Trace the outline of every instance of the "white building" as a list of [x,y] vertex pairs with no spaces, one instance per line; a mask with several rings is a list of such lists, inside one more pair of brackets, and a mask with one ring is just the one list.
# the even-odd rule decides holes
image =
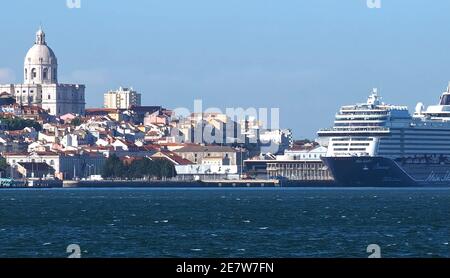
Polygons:
[[320,162],[322,157],[326,155],[327,151],[327,148],[322,146],[318,146],[317,148],[311,149],[297,150],[293,149],[285,150],[284,155],[280,155],[276,156],[276,160],[291,160],[312,161],[316,161]]
[[124,88],[120,87],[117,91],[110,91],[104,95],[104,107],[112,109],[127,109],[133,106],[141,106],[141,95],[132,89]]
[[190,165],[175,165],[176,170],[178,178],[186,180],[203,180],[226,179],[238,179],[238,165],[209,165],[201,164],[203,165],[193,164]]
[[259,138],[261,145],[261,153],[271,153],[275,154],[282,153],[287,149],[293,146],[293,138],[292,131],[289,129],[280,130],[282,129],[278,129],[274,130],[261,130],[260,133]]
[[0,94],[6,93],[15,97],[17,103],[24,105],[32,105],[41,107],[51,115],[57,116],[71,113],[83,115],[85,110],[85,85],[61,84],[58,83],[58,66],[57,59],[51,48],[47,45],[44,32],[40,28],[36,34],[36,40],[34,45],[30,49],[26,55],[24,62],[24,84],[16,84],[0,85]]
[[100,154],[88,154],[80,155],[78,154],[46,152],[35,152],[31,153],[5,153],[4,156],[8,164],[15,170],[20,162],[45,163],[52,167],[55,171],[55,176],[60,179],[64,179],[68,180],[76,178],[86,177],[92,174],[100,174],[102,168],[106,160],[104,156]]

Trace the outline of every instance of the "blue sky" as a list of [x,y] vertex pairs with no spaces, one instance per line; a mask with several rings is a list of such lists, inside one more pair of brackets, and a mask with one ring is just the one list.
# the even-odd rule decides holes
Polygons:
[[132,86],[143,94],[143,103],[147,105],[162,105],[169,108],[182,107],[193,108],[193,99],[202,99],[205,106],[226,107],[280,107],[281,127],[292,128],[296,138],[314,137],[317,129],[330,126],[337,110],[341,105],[364,101],[373,87],[377,87],[387,103],[407,105],[412,109],[419,100],[427,105],[436,103],[450,79],[450,26],[449,22],[450,0],[381,0],[381,9],[368,9],[365,0],[283,0],[157,0],[81,0],[81,9],[67,9],[65,0],[12,0],[0,2],[0,33],[2,37],[0,45],[0,83],[21,82],[23,58],[34,41],[34,35],[41,21],[47,34],[47,41],[58,57],[60,83],[80,82],[87,85],[88,107],[101,106],[103,92],[121,86]]

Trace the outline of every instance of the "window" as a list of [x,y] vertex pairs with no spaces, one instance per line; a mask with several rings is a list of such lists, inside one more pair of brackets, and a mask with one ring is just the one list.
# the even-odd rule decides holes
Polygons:
[[25,74],[24,72],[25,78],[26,81],[28,78],[28,72],[26,68],[25,70]]
[[44,80],[48,79],[48,68],[44,68],[43,74],[43,78]]
[[50,100],[51,99],[51,95],[48,95],[48,99]]
[[36,69],[34,67],[31,72],[31,78],[33,79],[37,77]]

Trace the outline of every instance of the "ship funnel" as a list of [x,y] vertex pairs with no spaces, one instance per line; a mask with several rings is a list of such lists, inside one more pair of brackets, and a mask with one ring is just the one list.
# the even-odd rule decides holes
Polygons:
[[372,105],[379,105],[381,103],[380,100],[381,99],[378,95],[378,90],[377,88],[373,88],[372,92],[367,101],[367,104]]
[[421,115],[424,110],[424,108],[425,108],[423,103],[419,102],[420,103],[417,103],[416,107],[415,112],[417,115]]

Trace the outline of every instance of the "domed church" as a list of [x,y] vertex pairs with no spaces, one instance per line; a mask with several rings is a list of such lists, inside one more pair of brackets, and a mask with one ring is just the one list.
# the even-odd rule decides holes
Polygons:
[[84,115],[85,111],[85,86],[76,84],[58,84],[58,62],[56,56],[51,48],[47,45],[44,31],[40,28],[36,34],[35,44],[30,49],[26,55],[24,63],[24,84],[18,84],[0,85],[0,94],[8,94],[14,97],[17,103],[23,105],[38,106],[47,111],[51,115],[58,116],[70,113]]

